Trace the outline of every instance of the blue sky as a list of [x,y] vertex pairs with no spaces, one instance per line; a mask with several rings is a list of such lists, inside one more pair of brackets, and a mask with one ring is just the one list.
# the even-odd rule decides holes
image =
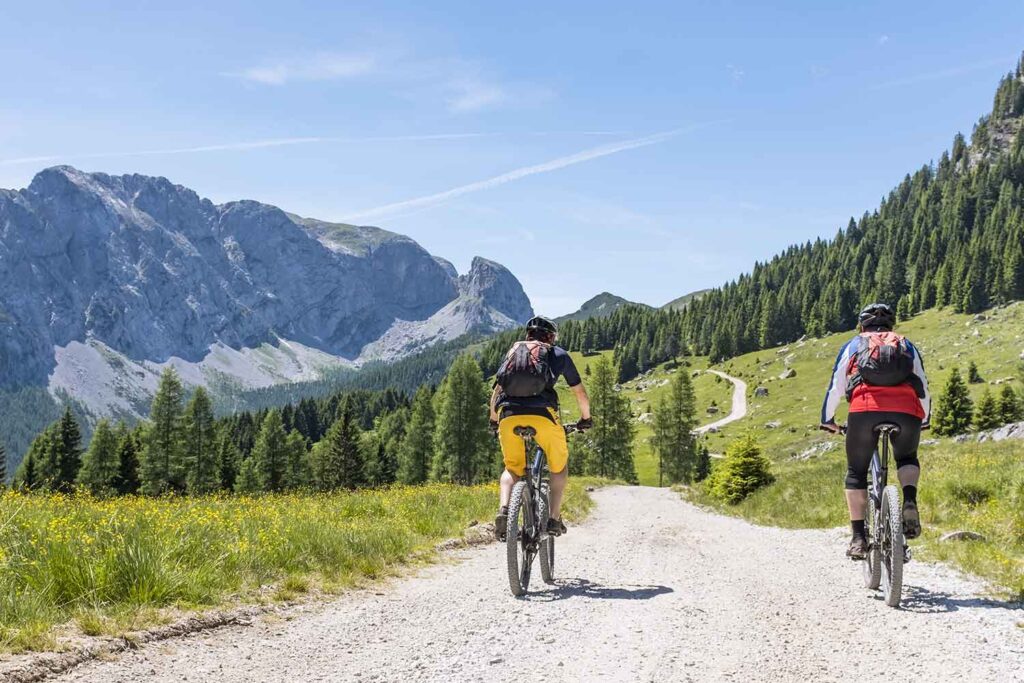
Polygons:
[[602,289],[653,305],[732,278],[791,243],[828,235],[876,203],[906,173],[939,156],[957,130],[966,132],[990,107],[995,85],[1024,48],[1024,3],[885,2],[695,3],[409,3],[208,2],[38,2],[5,5],[0,39],[0,187],[23,188],[41,168],[64,162],[86,170],[163,175],[219,202],[248,197],[321,219],[374,224],[407,234],[464,271],[475,254],[493,258],[512,268],[541,312],[563,314]]

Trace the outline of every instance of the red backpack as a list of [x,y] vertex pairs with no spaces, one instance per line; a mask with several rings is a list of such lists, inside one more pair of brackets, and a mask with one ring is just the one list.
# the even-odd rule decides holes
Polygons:
[[906,338],[891,331],[860,333],[857,340],[857,349],[848,367],[848,395],[852,395],[853,390],[862,383],[872,386],[897,386],[908,382],[913,375],[914,369],[913,356]]
[[551,361],[552,347],[548,344],[534,340],[516,342],[510,349],[497,373],[496,379],[506,396],[514,398],[534,397],[540,395],[552,381]]

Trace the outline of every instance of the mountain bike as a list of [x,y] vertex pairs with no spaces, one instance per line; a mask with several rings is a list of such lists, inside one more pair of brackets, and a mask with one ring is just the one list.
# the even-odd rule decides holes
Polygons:
[[[873,452],[870,469],[871,479],[868,491],[867,517],[865,524],[869,545],[863,568],[864,585],[873,591],[882,588],[886,604],[897,608],[902,598],[903,565],[913,557],[904,537],[899,487],[888,484],[888,467],[891,449],[891,438],[900,433],[900,427],[892,423],[883,423],[875,426],[874,431],[879,437],[879,445]],[[839,431],[843,434],[847,433],[844,425]]]
[[[506,542],[507,566],[511,592],[518,597],[526,594],[530,582],[533,562],[539,554],[542,580],[548,584],[554,583],[555,549],[555,538],[547,533],[549,513],[549,481],[546,454],[535,442],[536,430],[531,427],[516,427],[513,432],[523,439],[529,463],[529,455],[533,452],[533,461],[526,474],[514,485],[508,507]],[[567,435],[577,430],[577,424],[563,425]]]

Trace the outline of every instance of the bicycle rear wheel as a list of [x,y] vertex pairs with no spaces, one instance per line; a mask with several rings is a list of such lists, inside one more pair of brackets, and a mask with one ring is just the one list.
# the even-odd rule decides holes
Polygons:
[[881,534],[879,510],[875,506],[874,501],[869,498],[867,509],[867,518],[865,522],[869,543],[869,550],[863,566],[863,575],[865,587],[872,590],[878,590],[881,580],[881,554],[879,544]]
[[881,511],[882,519],[882,536],[880,540],[882,560],[882,576],[885,601],[888,606],[895,607],[899,605],[902,597],[902,586],[904,555],[904,538],[902,528],[902,517],[898,489],[894,486],[887,486],[883,491]]
[[[540,544],[539,555],[542,580],[547,584],[554,584],[554,558],[555,538],[550,535],[546,535]],[[548,488],[544,487],[539,491],[537,503],[539,515],[540,528],[546,531],[549,514]]]
[[528,588],[534,552],[530,550],[536,526],[533,517],[532,501],[525,481],[520,481],[514,486],[509,504],[506,540],[507,570],[511,592],[517,597],[525,594]]

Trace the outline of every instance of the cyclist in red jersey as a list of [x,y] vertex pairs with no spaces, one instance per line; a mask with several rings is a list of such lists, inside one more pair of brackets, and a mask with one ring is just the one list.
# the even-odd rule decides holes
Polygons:
[[[859,335],[842,347],[838,355],[822,408],[821,427],[837,433],[842,429],[835,423],[835,414],[842,397],[846,396],[850,405],[846,440],[847,468],[845,486],[853,536],[846,555],[854,559],[864,559],[868,549],[864,522],[867,502],[867,475],[878,438],[875,428],[882,423],[895,423],[901,430],[892,437],[892,447],[904,496],[903,521],[905,535],[908,539],[920,536],[921,526],[917,503],[917,484],[921,473],[917,454],[922,428],[927,426],[930,415],[930,399],[927,381],[920,352],[907,340],[894,334],[895,314],[890,306],[876,303],[865,307],[859,317]],[[883,357],[888,361],[904,363],[903,379],[891,385],[871,384],[861,371],[866,363],[872,363],[871,353],[880,345],[891,344],[895,352]]]

